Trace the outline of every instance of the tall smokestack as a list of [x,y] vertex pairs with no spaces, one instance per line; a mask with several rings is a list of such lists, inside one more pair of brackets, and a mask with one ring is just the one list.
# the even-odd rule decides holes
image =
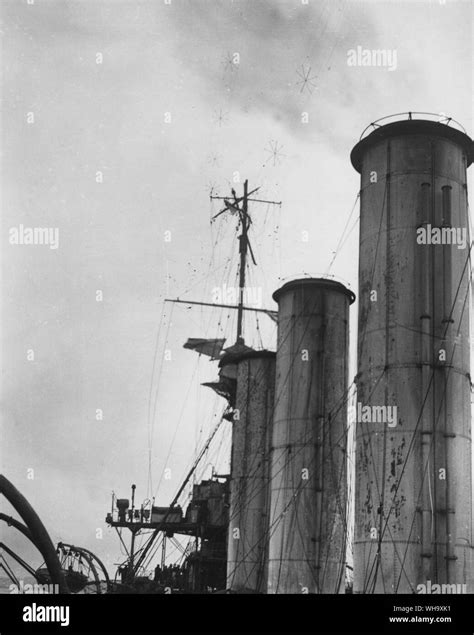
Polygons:
[[269,458],[274,398],[275,366],[275,353],[268,351],[252,351],[236,355],[226,355],[220,363],[222,375],[231,364],[236,381],[233,424],[230,493],[230,517],[228,535],[227,588],[236,591],[266,592]]
[[470,246],[466,174],[473,157],[472,141],[466,134],[438,122],[407,119],[379,127],[355,146],[350,159],[361,177],[358,368],[356,448],[354,576],[355,593],[406,593],[425,592],[435,584],[461,585],[456,588],[473,592],[470,377],[469,304]]
[[288,283],[275,292],[273,297],[279,303],[274,417],[270,480],[271,499],[270,507],[268,593],[337,593],[344,591],[345,571],[347,476],[346,458],[347,436],[348,339],[349,304],[354,301],[355,295],[339,283],[325,279],[300,279]]

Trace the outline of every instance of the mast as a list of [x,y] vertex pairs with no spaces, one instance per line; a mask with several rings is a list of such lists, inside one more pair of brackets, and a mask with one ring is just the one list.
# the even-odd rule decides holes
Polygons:
[[244,344],[244,340],[242,336],[243,306],[243,294],[245,286],[245,273],[248,244],[248,226],[249,222],[248,213],[248,180],[245,180],[244,187],[244,194],[241,219],[242,225],[242,233],[239,237],[240,267],[239,276],[239,298],[237,322],[237,333],[236,344]]
[[[244,346],[243,327],[243,317],[244,311],[255,311],[265,313],[276,321],[276,312],[271,310],[248,307],[244,306],[244,293],[248,252],[255,266],[256,262],[248,236],[249,229],[252,221],[249,211],[249,202],[264,203],[281,206],[281,202],[253,199],[249,197],[261,188],[258,187],[249,192],[248,180],[245,180],[244,185],[243,196],[237,197],[235,190],[231,190],[232,196],[223,197],[210,195],[211,200],[216,199],[224,201],[224,207],[211,219],[214,220],[223,213],[228,212],[238,215],[238,223],[237,230],[241,226],[241,233],[238,237],[240,258],[239,267],[239,289],[237,305],[200,302],[177,299],[164,299],[168,302],[207,306],[218,306],[238,310],[237,323],[236,344]],[[131,579],[135,576],[147,557],[159,534],[164,531],[161,566],[164,567],[166,543],[166,521],[188,483],[198,464],[207,450],[225,416],[217,424],[193,465],[190,471],[186,476],[159,526],[155,528],[144,546],[135,553],[135,532],[132,526],[132,539],[128,565]],[[132,511],[134,507],[134,497],[132,497]],[[203,536],[196,535],[197,540]],[[191,345],[185,347],[193,349]]]
[[249,193],[248,188],[248,180],[246,179],[244,183],[244,192],[242,197],[237,198],[234,188],[231,190],[234,201],[230,202],[229,197],[210,196],[210,200],[224,200],[225,206],[220,212],[213,217],[213,220],[223,213],[228,212],[237,213],[239,217],[239,222],[242,227],[242,233],[238,236],[239,244],[240,263],[239,268],[239,299],[238,306],[236,344],[244,344],[243,331],[243,312],[246,308],[244,304],[245,274],[247,261],[247,254],[250,253],[254,265],[257,265],[248,236],[248,231],[252,220],[248,210],[248,205],[249,201],[261,203],[266,203],[274,205],[281,205],[281,202],[270,201],[258,199],[250,199],[249,196],[259,190],[259,186]]

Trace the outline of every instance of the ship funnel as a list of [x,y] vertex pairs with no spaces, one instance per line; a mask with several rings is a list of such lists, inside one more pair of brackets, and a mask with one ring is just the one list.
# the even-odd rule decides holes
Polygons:
[[347,478],[347,417],[349,306],[355,299],[354,294],[340,283],[323,278],[290,281],[274,293],[273,297],[279,303],[274,415],[270,475],[270,508],[268,572],[268,593],[338,593],[344,591],[345,573]]
[[228,544],[227,588],[239,592],[265,592],[267,575],[267,550],[269,457],[271,440],[275,373],[275,353],[268,351],[248,351],[238,354],[227,353],[220,362],[221,376],[234,376],[236,382],[233,418]]
[[358,355],[355,503],[354,593],[427,593],[435,584],[445,586],[450,594],[454,584],[473,592],[471,438],[469,329],[470,323],[470,245],[466,172],[473,159],[473,143],[465,133],[439,122],[409,119],[378,127],[354,147],[350,159],[361,177]]

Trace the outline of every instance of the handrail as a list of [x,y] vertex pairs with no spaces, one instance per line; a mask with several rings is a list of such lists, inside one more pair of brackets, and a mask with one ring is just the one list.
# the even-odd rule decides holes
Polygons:
[[431,117],[438,123],[448,126],[452,124],[465,134],[467,134],[466,130],[461,124],[451,117],[449,117],[444,113],[437,113],[421,111],[408,111],[385,116],[378,119],[368,125],[363,131],[359,139],[360,142],[365,136],[367,131],[371,128],[375,129],[380,126],[379,122],[385,121],[397,117],[398,122],[403,116],[407,116],[408,121],[414,119],[413,115],[421,115]]

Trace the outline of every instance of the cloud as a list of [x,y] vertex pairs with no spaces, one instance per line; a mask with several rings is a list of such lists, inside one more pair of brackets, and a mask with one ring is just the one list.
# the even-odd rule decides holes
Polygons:
[[[377,42],[377,31],[368,11],[344,2],[319,2],[306,5],[295,2],[248,2],[191,3],[177,3],[170,15],[176,31],[173,53],[202,80],[201,96],[219,100],[226,95],[229,106],[250,116],[263,114],[286,128],[288,133],[303,140],[308,131],[301,125],[302,111],[310,111],[315,117],[315,131],[322,139],[333,143],[338,134],[338,126],[328,127],[326,121],[335,108],[334,99],[335,94],[347,108],[351,107],[360,89],[361,77],[349,71],[346,62],[346,43],[361,35],[361,27],[367,42]],[[194,51],[185,45],[188,39],[198,37],[200,45]],[[379,78],[366,76],[369,91],[373,92]],[[232,61],[234,55],[239,60],[236,65]],[[311,80],[303,84],[305,75]]]

